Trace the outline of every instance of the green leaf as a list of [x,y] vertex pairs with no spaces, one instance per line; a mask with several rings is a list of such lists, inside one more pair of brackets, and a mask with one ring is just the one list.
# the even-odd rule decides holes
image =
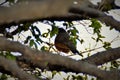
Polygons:
[[16,57],[15,56],[10,53],[12,52],[6,51],[2,52],[4,51],[0,51],[0,56],[3,56],[7,58],[8,59],[12,60],[16,60]]
[[27,31],[31,25],[32,24],[28,22],[23,25],[24,31]]
[[91,19],[92,24],[90,25],[89,26],[93,28],[94,35],[95,34],[97,34],[97,38],[94,38],[92,37],[93,40],[96,40],[96,42],[100,41],[103,42],[102,39],[103,38],[105,38],[105,36],[102,36],[100,32],[102,26],[99,21],[95,19]]
[[29,44],[31,48],[32,47],[34,46],[37,50],[38,48],[38,46],[36,42],[32,39],[31,39]]
[[67,78],[63,78],[63,80],[70,80],[70,75],[68,75]]
[[82,76],[79,75],[75,77],[77,78],[75,79],[80,80],[84,80]]
[[75,38],[72,36],[70,36],[70,40],[74,43],[75,46],[77,43],[76,38]]
[[110,30],[113,30],[115,28],[111,27],[110,26]]
[[91,78],[91,80],[96,80],[93,78]]
[[31,39],[29,44],[31,48],[34,44],[34,41],[35,40]]
[[81,45],[84,41],[82,38],[80,41]]
[[73,29],[68,30],[69,33],[72,33],[69,35],[76,36],[77,36],[78,31],[74,26]]
[[41,49],[41,51],[47,51],[48,49],[48,47],[44,46],[42,46]]
[[58,33],[58,28],[54,26],[52,26],[52,29],[50,33],[50,37],[52,37],[56,34]]
[[116,61],[111,61],[111,65],[116,68],[120,67],[119,66],[118,62]]
[[91,19],[92,24],[90,25],[88,25],[94,29],[94,31],[93,29],[95,35],[95,33],[99,34],[100,32],[100,30],[102,26],[98,21],[99,20],[93,19]]
[[111,47],[111,43],[109,42],[104,42],[103,45],[104,43],[103,47],[106,49],[112,48]]
[[68,23],[68,27],[73,27],[73,25],[74,25],[72,21],[69,21]]
[[40,43],[44,42],[38,37],[36,40],[36,41],[40,46]]
[[57,71],[53,71],[52,74],[52,79],[57,73]]
[[97,40],[93,37],[90,37],[94,40]]
[[9,55],[6,55],[6,58],[11,60],[15,60],[17,58],[11,54],[7,54]]
[[48,33],[43,33],[42,36],[43,37],[47,38],[48,37]]
[[5,0],[8,1],[11,3],[14,3],[16,1],[14,0]]
[[38,49],[38,47],[36,43],[34,42],[35,49]]
[[6,74],[2,74],[0,77],[0,80],[7,80],[8,79]]
[[84,80],[82,76],[79,75],[75,76],[77,75],[72,75],[73,80]]

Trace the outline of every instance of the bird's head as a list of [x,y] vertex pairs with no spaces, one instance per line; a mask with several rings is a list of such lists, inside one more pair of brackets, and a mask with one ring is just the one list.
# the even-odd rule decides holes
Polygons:
[[66,32],[63,28],[59,28],[59,32],[61,33],[62,32]]

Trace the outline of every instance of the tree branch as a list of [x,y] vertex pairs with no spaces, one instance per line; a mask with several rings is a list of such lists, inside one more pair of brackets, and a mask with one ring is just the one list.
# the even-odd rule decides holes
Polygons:
[[[50,20],[71,20],[69,19],[74,20],[81,20],[81,18],[88,18],[88,17],[92,18],[96,18],[103,22],[104,22],[108,25],[111,26],[117,30],[120,31],[120,22],[116,20],[111,16],[109,16],[102,12],[96,9],[92,3],[91,3],[87,0],[77,0],[78,4],[73,4],[73,0],[65,1],[67,0],[60,0],[62,1],[54,0],[47,0],[37,1],[36,3],[36,0],[34,1],[29,1],[29,4],[22,3],[11,7],[6,8],[6,7],[3,8],[2,6],[0,9],[0,19],[1,17],[0,21],[0,25],[7,24],[5,23],[10,23],[12,22],[17,23],[21,21],[25,21],[29,20],[27,21],[33,20],[31,21],[38,20],[45,20],[43,19]],[[70,13],[75,14],[73,15],[67,16],[70,14],[72,14]],[[77,16],[74,16],[76,15],[77,13]]]
[[99,2],[98,5],[98,9],[103,11],[107,11],[111,9],[120,9],[120,7],[115,4],[115,1],[117,0],[101,0],[100,4]]
[[120,22],[114,19],[113,17],[106,14],[98,10],[91,8],[78,8],[74,7],[70,9],[70,12],[73,13],[83,15],[87,17],[94,18],[95,18],[101,21],[102,22],[103,22],[107,25],[111,26],[111,27],[116,29],[116,30],[120,31]]
[[110,61],[115,60],[120,58],[120,48],[113,48],[115,49],[110,49],[106,51],[103,51],[93,55],[82,60],[83,61],[85,61],[91,63],[95,65],[101,65]]
[[[120,77],[119,72],[116,71],[111,73],[111,71],[104,71],[99,69],[94,65],[87,63],[88,62],[78,61],[74,60],[67,57],[54,54],[45,52],[41,52],[30,48],[23,45],[17,42],[7,40],[6,38],[0,37],[0,42],[1,42],[0,46],[0,50],[2,51],[6,50],[4,51],[9,51],[18,52],[22,53],[24,57],[28,59],[30,63],[31,63],[35,66],[42,68],[47,68],[49,64],[54,65],[56,65],[61,66],[61,65],[76,72],[81,72],[83,73],[92,75],[102,79],[102,80],[106,80],[107,79],[112,80],[114,76],[114,80],[119,80]],[[109,75],[109,79],[108,77]]]
[[[41,0],[43,1],[39,0],[41,1],[35,0],[31,1],[30,0],[28,4],[23,2],[23,3],[18,4],[11,7],[0,7],[0,12],[1,10],[0,15],[1,20],[0,18],[0,24],[14,22],[18,22],[22,20],[22,21],[26,20],[35,19],[33,20],[40,18],[45,18],[51,16],[57,16],[62,15],[67,13],[68,9],[72,3],[72,0],[67,1],[61,0],[62,1],[54,0]],[[57,11],[57,15],[56,13]]]
[[21,80],[39,80],[33,76],[26,73],[20,69],[17,65],[15,61],[11,60],[9,60],[1,56],[0,57],[0,62],[1,60],[0,65],[2,67],[7,71],[12,73],[12,75],[20,79]]

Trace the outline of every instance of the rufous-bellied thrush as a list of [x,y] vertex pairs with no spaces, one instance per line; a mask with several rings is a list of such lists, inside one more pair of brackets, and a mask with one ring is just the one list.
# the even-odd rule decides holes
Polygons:
[[58,28],[58,33],[55,39],[55,45],[56,49],[58,49],[60,51],[67,53],[71,50],[75,55],[76,53],[80,55],[80,56],[84,56],[83,55],[79,53],[76,49],[75,45],[74,44],[70,39],[70,37],[68,33],[62,28]]

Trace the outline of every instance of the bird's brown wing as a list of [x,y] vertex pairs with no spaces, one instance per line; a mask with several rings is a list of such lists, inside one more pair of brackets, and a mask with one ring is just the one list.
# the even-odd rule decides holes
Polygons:
[[74,43],[70,40],[69,39],[68,41],[63,43],[66,45],[74,54],[76,50],[77,51],[75,46]]
[[83,57],[84,56],[80,53],[78,51],[75,46],[71,40],[70,39],[67,43],[63,43],[75,54],[77,54]]

